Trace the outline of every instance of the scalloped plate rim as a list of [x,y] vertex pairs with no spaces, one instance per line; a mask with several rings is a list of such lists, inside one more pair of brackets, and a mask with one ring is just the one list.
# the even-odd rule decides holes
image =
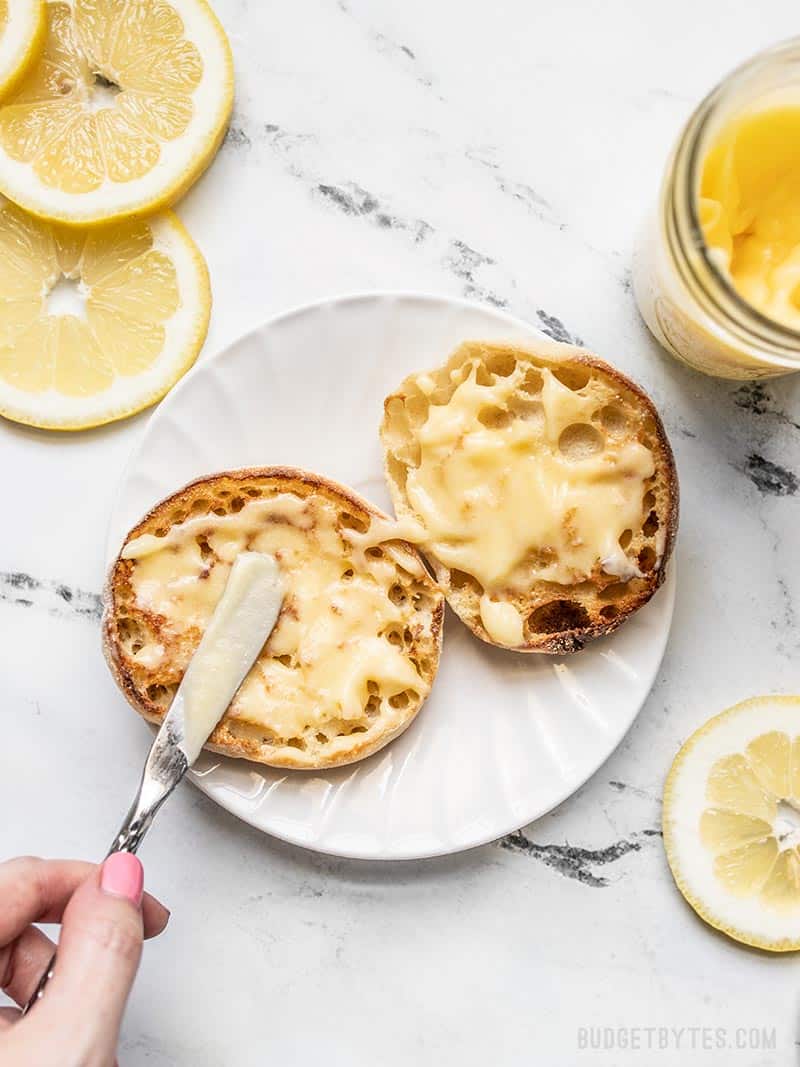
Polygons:
[[[641,678],[637,695],[606,745],[596,751],[580,773],[564,781],[562,789],[553,791],[544,802],[534,806],[522,817],[510,812],[504,820],[490,813],[480,817],[485,826],[467,839],[443,843],[428,829],[419,831],[420,838],[427,832],[428,843],[404,847],[384,841],[379,847],[363,840],[358,847],[341,839],[359,835],[357,826],[351,833],[339,831],[339,844],[334,833],[310,840],[297,830],[293,834],[277,819],[263,816],[262,805],[247,809],[244,796],[229,785],[229,780],[256,774],[272,773],[278,776],[273,784],[264,787],[268,793],[290,778],[299,783],[318,781],[326,772],[278,770],[205,752],[201,758],[201,767],[189,773],[189,780],[216,804],[255,828],[285,842],[328,855],[351,859],[397,861],[434,858],[449,855],[490,843],[516,831],[553,810],[583,786],[612,755],[641,711],[658,673],[668,641],[674,607],[676,581],[674,556],[664,584],[649,604],[636,614],[659,612],[658,632],[649,638],[657,646],[646,677]],[[197,379],[212,375],[216,366],[233,360],[264,333],[326,309],[336,310],[369,307],[386,302],[418,304],[481,315],[508,328],[551,343],[552,339],[531,324],[500,309],[490,308],[465,299],[430,293],[400,290],[357,291],[306,302],[282,311],[242,333],[218,351],[198,361],[151,414],[123,469],[108,523],[107,559],[110,563],[116,553],[122,531],[128,527],[119,516],[153,430],[181,407],[183,395],[192,389]],[[403,741],[403,736],[365,762],[338,769],[346,773],[371,764]],[[448,609],[445,648],[452,630],[462,625]],[[613,647],[616,634],[591,645],[596,651]],[[167,495],[185,483],[178,478],[162,495]],[[424,720],[425,707],[416,721]],[[635,624],[632,619],[621,632]]]

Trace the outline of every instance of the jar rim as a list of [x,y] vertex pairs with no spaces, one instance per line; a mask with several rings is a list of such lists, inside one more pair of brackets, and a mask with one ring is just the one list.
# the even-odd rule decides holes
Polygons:
[[672,166],[668,169],[663,201],[666,212],[665,229],[671,252],[684,282],[712,319],[736,337],[739,342],[759,348],[761,356],[796,366],[800,359],[800,330],[780,322],[763,313],[740,295],[725,272],[719,267],[705,240],[699,216],[699,196],[700,176],[708,132],[722,108],[740,93],[747,81],[771,66],[788,60],[797,63],[800,81],[800,36],[786,40],[760,52],[735,68],[706,95],[689,118],[675,148]]

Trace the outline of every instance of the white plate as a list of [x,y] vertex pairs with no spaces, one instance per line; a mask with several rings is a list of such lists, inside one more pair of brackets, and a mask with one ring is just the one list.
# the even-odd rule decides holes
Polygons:
[[[652,685],[666,644],[674,603],[674,573],[654,599],[616,634],[565,660],[503,652],[480,643],[448,610],[442,662],[433,692],[415,722],[397,741],[364,762],[328,772],[287,772],[206,754],[191,776],[197,786],[226,809],[260,829],[297,844],[343,856],[379,859],[419,858],[466,849],[507,834],[544,814],[576,790],[609,756],[632,723]],[[198,475],[242,466],[287,464],[315,470],[350,485],[389,511],[377,433],[384,396],[412,370],[435,366],[467,337],[540,342],[543,335],[527,324],[497,311],[456,300],[409,294],[369,294],[315,304],[281,315],[200,365],[181,382],[155,412],[123,478],[110,529],[109,557],[115,555],[126,532],[150,506]]]

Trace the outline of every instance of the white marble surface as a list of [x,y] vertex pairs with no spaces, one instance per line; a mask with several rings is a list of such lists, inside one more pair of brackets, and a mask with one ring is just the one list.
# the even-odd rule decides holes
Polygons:
[[[705,379],[673,363],[650,340],[633,307],[628,270],[636,221],[655,191],[664,155],[693,102],[720,75],[756,49],[797,32],[795,4],[675,0],[671,3],[505,0],[489,5],[442,0],[216,0],[237,55],[238,101],[233,129],[214,167],[179,208],[211,267],[216,309],[205,355],[284,307],[347,290],[409,287],[497,302],[533,322],[578,337],[642,381],[661,408],[677,454],[684,492],[677,608],[669,649],[652,696],[620,749],[579,793],[518,837],[446,860],[383,866],[330,860],[277,843],[241,825],[188,787],[169,804],[143,853],[149,884],[174,910],[168,933],[148,947],[125,1025],[121,1065],[399,1064],[673,1064],[782,1065],[798,1062],[796,961],[753,953],[711,933],[685,906],[671,883],[658,834],[662,780],[680,741],[710,714],[755,692],[798,689],[800,378],[753,389]],[[0,528],[1,852],[99,857],[126,804],[149,739],[108,678],[99,647],[95,594],[100,590],[105,529],[114,482],[147,417],[108,429],[64,438],[0,425],[4,512]],[[703,1049],[718,1038],[683,1033],[681,1050],[580,1050],[579,1027],[718,1027],[734,1042],[736,1026],[776,1028],[775,1050]]]

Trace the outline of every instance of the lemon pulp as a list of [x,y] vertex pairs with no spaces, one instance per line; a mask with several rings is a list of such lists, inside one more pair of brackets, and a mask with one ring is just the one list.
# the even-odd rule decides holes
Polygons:
[[0,95],[4,96],[17,86],[41,51],[45,28],[45,16],[43,0],[0,0]]
[[664,801],[664,836],[667,855],[675,880],[687,900],[704,919],[736,939],[762,948],[783,951],[800,948],[800,697],[767,697],[746,701],[713,718],[691,736],[676,757],[667,780]]
[[800,901],[800,736],[792,738],[780,730],[759,735],[747,745],[745,751],[721,758],[713,766],[708,780],[706,794],[710,805],[701,816],[700,831],[703,844],[715,854],[714,872],[726,888],[733,893],[757,896],[767,908],[798,907]]
[[89,229],[67,228],[37,220],[6,200],[0,211],[0,413],[38,426],[73,428],[105,422],[127,415],[159,398],[196,357],[207,329],[210,301],[205,263],[185,230],[172,214]]
[[162,205],[180,194],[207,164],[220,141],[232,102],[232,66],[227,38],[204,0],[126,0],[76,0],[73,6],[59,1],[46,4],[47,32],[43,55],[0,111],[0,186],[9,197],[36,214],[68,222],[97,222]]

